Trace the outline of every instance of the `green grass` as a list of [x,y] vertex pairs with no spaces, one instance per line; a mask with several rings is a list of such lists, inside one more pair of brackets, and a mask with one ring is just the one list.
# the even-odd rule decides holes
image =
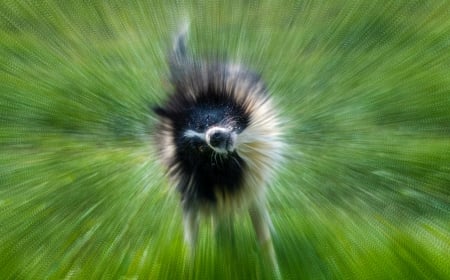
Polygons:
[[216,238],[207,221],[202,228],[196,258],[190,258],[183,242],[179,198],[171,192],[162,168],[155,161],[155,152],[150,140],[154,121],[148,107],[164,99],[168,90],[166,57],[172,36],[185,17],[190,19],[189,43],[195,56],[217,55],[246,64],[262,74],[286,121],[286,140],[289,144],[286,162],[276,181],[269,188],[269,205],[276,232],[273,240],[284,279],[450,279],[450,257],[450,4],[446,1],[234,1],[221,4],[214,2],[178,5],[159,1],[110,1],[3,1],[0,5],[0,279],[271,279],[273,275],[261,255],[247,215],[240,216],[234,229],[223,228]]

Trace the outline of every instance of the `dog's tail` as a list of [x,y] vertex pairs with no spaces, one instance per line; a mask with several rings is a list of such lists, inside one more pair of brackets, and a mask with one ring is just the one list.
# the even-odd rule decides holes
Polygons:
[[189,29],[189,25],[188,21],[184,21],[179,31],[174,38],[172,49],[172,51],[169,58],[172,71],[173,70],[181,69],[189,63],[189,57],[187,53],[187,47],[186,43],[187,39],[187,34]]
[[174,43],[173,46],[173,55],[177,58],[181,60],[185,59],[186,57],[186,53],[187,49],[186,44],[187,35],[189,28],[189,24],[190,23],[186,22],[181,26],[180,30],[175,37]]

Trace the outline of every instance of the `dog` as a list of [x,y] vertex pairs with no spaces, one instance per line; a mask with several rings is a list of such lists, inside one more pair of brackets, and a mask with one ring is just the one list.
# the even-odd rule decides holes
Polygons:
[[194,251],[198,233],[200,217],[209,216],[214,218],[248,211],[260,246],[277,270],[278,266],[271,236],[272,224],[266,204],[266,189],[278,170],[283,159],[284,142],[282,129],[283,123],[263,81],[259,75],[238,64],[215,60],[209,61],[195,59],[186,48],[187,27],[175,36],[172,50],[169,57],[171,91],[164,103],[153,108],[157,119],[154,136],[159,158],[167,170],[171,183],[181,196],[185,241]]

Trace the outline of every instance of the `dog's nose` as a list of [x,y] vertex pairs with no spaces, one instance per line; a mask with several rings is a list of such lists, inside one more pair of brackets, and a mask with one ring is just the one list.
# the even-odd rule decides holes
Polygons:
[[222,148],[227,147],[227,143],[229,142],[230,138],[230,133],[225,131],[219,131],[221,130],[213,132],[210,136],[210,140],[209,141],[211,146],[217,148]]

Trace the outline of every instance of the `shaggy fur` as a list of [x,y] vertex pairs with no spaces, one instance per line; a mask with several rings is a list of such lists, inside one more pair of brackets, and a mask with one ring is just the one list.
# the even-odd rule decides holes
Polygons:
[[271,223],[266,206],[265,197],[265,188],[274,175],[282,158],[283,143],[280,119],[260,76],[239,65],[214,61],[197,61],[187,54],[185,42],[187,32],[181,32],[175,39],[174,47],[169,59],[171,79],[173,90],[168,99],[162,106],[153,109],[159,117],[156,129],[156,142],[160,158],[168,170],[171,181],[181,195],[184,223],[185,241],[193,247],[196,241],[200,216],[205,215],[219,216],[232,214],[248,210],[260,243],[275,263],[275,257],[270,234]]

